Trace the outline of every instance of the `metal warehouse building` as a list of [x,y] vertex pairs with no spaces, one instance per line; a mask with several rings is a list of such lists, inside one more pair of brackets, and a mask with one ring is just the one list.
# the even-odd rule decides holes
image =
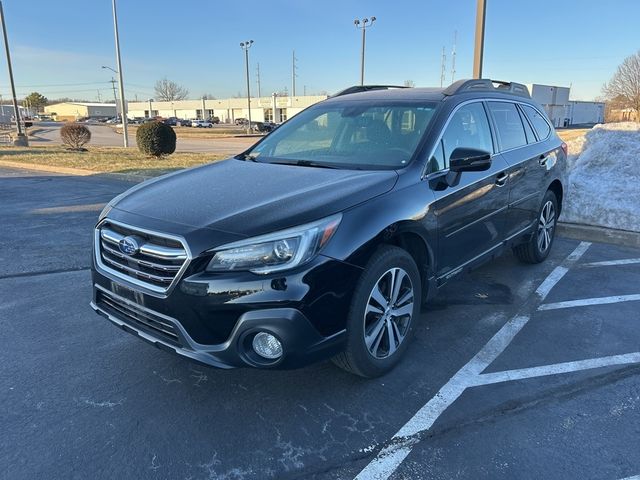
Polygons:
[[75,121],[79,119],[86,118],[116,117],[116,108],[115,104],[101,103],[73,102],[64,102],[46,106],[44,107],[45,113],[50,115],[59,121]]
[[[128,102],[127,118],[140,117],[175,117],[185,119],[197,119],[218,117],[222,123],[231,123],[240,118],[248,118],[247,98],[230,98],[228,99],[214,99],[186,100],[170,102],[166,101],[158,102],[151,100],[143,102]],[[256,98],[251,98],[251,121],[272,121],[278,123],[284,121],[307,107],[327,98],[326,94],[317,96],[276,96]]]
[[567,127],[573,125],[588,124],[604,123],[605,105],[603,102],[582,101],[570,100],[570,87],[566,87],[535,84],[530,84],[528,87],[532,98],[542,105],[555,127]]

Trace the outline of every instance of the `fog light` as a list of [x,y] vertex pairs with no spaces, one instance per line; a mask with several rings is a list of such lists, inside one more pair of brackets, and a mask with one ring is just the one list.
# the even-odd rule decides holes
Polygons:
[[253,337],[252,345],[255,352],[262,357],[271,360],[276,359],[281,357],[283,353],[282,344],[275,336],[265,332],[260,332]]

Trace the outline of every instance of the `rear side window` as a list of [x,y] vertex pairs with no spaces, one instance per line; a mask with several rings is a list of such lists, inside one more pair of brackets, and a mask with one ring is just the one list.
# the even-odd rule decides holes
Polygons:
[[531,144],[536,142],[537,140],[533,130],[529,122],[523,112],[520,110],[520,114],[522,123],[524,127],[528,143]]
[[498,137],[500,141],[501,151],[507,150],[523,146],[527,144],[527,139],[520,115],[515,104],[508,102],[489,102],[488,105],[496,125]]
[[548,123],[544,118],[537,110],[530,106],[526,105],[522,105],[523,110],[531,122],[537,133],[539,138],[542,140],[547,138],[551,132],[551,128]]

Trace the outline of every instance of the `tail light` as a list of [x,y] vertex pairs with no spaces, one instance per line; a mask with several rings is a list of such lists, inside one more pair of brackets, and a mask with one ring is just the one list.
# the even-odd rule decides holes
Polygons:
[[566,143],[564,141],[561,145],[561,147],[566,157],[567,155],[568,157],[568,147]]

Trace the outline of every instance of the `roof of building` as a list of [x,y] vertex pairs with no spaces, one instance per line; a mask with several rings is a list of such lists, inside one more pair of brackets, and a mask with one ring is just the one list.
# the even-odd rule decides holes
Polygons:
[[72,101],[68,102],[61,102],[54,104],[48,106],[67,104],[84,106],[89,107],[114,107],[116,106],[115,102],[114,104],[109,103],[89,102],[75,102]]

